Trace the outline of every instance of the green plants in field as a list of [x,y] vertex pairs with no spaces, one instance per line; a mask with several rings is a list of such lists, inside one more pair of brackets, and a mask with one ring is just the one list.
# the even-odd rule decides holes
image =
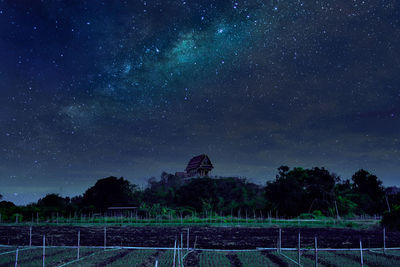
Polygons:
[[152,255],[157,252],[154,250],[130,250],[126,255],[112,262],[107,265],[109,267],[130,266],[138,266],[141,264]]
[[167,250],[158,257],[158,266],[161,267],[168,267],[172,266],[173,262],[173,257],[174,253],[173,250]]
[[119,249],[110,249],[108,250],[99,250],[91,254],[84,258],[83,256],[81,260],[68,264],[68,266],[73,267],[81,267],[98,266],[99,264],[103,264],[113,258],[119,258],[123,250]]
[[251,252],[245,251],[243,252],[237,252],[236,254],[241,262],[242,262],[243,266],[254,267],[259,267],[276,266],[275,264],[266,257],[260,252]]
[[204,251],[199,255],[200,263],[200,267],[230,267],[231,265],[229,260],[226,256],[226,253],[222,252],[214,252]]

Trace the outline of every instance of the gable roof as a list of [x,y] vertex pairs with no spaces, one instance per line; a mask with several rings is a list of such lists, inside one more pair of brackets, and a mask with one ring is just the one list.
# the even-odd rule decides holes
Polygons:
[[208,164],[207,164],[211,170],[213,167],[213,166],[208,156],[204,154],[201,155],[197,156],[196,156],[191,159],[188,164],[185,170],[188,171],[194,169],[196,169],[200,167],[203,161],[207,160],[210,163]]

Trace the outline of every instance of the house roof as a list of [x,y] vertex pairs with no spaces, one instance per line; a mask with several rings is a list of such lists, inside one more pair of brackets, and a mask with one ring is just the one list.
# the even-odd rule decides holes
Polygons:
[[196,156],[191,159],[188,164],[185,170],[187,171],[201,167],[202,163],[207,159],[208,162],[207,167],[209,167],[211,170],[213,167],[213,166],[208,156],[204,154],[201,155],[197,156]]

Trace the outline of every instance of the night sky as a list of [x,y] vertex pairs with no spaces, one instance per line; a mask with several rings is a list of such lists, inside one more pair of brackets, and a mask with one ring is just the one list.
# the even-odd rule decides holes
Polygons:
[[377,175],[387,185],[400,185],[400,0],[346,0],[298,1],[258,0],[238,1],[206,0],[90,1],[72,0],[58,1],[0,1],[0,193],[7,200],[22,204],[34,201],[48,193],[58,193],[64,196],[80,195],[98,179],[112,175],[124,177],[134,183],[144,186],[148,178],[160,176],[161,172],[183,171],[191,156],[207,153],[214,165],[213,175],[246,177],[250,180],[262,184],[274,178],[279,166],[324,167],[348,179],[358,169],[363,168]]

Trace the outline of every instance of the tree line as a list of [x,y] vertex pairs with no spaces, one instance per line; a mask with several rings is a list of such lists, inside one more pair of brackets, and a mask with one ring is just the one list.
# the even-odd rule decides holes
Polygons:
[[164,172],[159,179],[151,178],[148,182],[148,186],[142,190],[136,185],[123,178],[111,177],[100,179],[81,195],[73,197],[63,197],[57,194],[49,194],[35,202],[24,206],[17,206],[7,201],[0,201],[1,221],[14,221],[16,214],[25,220],[30,220],[33,215],[42,218],[47,218],[57,214],[64,217],[86,214],[104,214],[109,206],[135,206],[139,212],[146,216],[166,216],[172,213],[178,213],[183,216],[188,215],[206,216],[213,214],[224,216],[236,216],[240,217],[249,216],[265,217],[270,216],[285,218],[324,216],[345,218],[363,215],[383,215],[387,223],[397,225],[396,221],[400,212],[400,193],[392,188],[385,188],[377,176],[363,169],[358,171],[349,179],[342,179],[337,175],[324,168],[315,167],[309,169],[296,167],[280,166],[274,180],[267,181],[265,185],[261,185],[250,182],[245,179],[231,177],[217,178],[198,178],[186,180]]

